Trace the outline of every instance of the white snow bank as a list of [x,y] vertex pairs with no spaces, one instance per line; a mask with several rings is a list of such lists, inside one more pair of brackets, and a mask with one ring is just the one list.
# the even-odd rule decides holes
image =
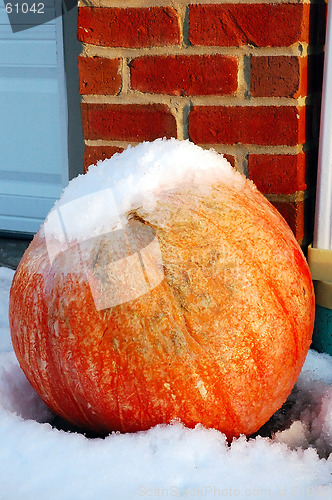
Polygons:
[[53,416],[26,380],[18,365],[11,346],[8,322],[8,297],[13,271],[0,267],[0,500],[112,500],[148,498],[225,498],[229,497],[300,500],[332,498],[332,458],[328,456],[332,446],[332,360],[330,356],[310,351],[295,389],[283,409],[277,412],[268,425],[272,438],[258,436],[249,440],[243,437],[236,439],[229,447],[223,433],[198,426],[190,431],[177,422],[172,425],[158,426],[148,431],[134,434],[113,434],[104,439],[89,439],[80,434],[57,430],[50,425]]
[[201,190],[219,182],[234,185],[241,189],[247,181],[240,173],[236,172],[223,156],[212,150],[204,150],[188,140],[184,141],[173,139],[158,139],[153,142],[146,142],[134,147],[130,146],[123,152],[103,161],[99,161],[96,166],[90,166],[88,173],[77,177],[71,181],[50,213],[44,225],[45,233],[48,238],[54,237],[62,245],[74,240],[80,242],[122,227],[126,222],[126,213],[141,206],[147,210],[151,210],[155,204],[161,191],[173,189],[177,186],[187,184],[191,186],[198,185]]
[[292,394],[288,399],[288,403],[292,406],[291,413],[291,423],[290,427],[275,434],[275,441],[279,442],[283,442],[293,449],[297,447],[307,448],[311,447],[316,448],[320,456],[329,456],[332,451],[332,358],[326,354],[319,354],[315,351],[310,351]]

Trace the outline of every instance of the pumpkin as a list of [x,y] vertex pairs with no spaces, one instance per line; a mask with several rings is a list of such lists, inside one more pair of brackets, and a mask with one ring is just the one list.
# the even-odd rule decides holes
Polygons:
[[54,412],[79,428],[104,434],[111,431],[134,432],[179,419],[189,428],[199,424],[221,430],[228,438],[256,432],[287,399],[300,372],[310,345],[314,318],[314,297],[311,277],[304,255],[284,219],[251,182],[232,168],[221,155],[200,148],[189,142],[172,139],[141,144],[90,168],[88,173],[72,181],[34,238],[20,262],[11,287],[9,316],[12,341],[17,358],[27,378],[43,400]]

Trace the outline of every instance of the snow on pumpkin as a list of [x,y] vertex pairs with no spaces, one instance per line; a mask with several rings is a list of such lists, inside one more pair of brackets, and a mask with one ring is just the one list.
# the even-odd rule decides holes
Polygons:
[[78,427],[104,433],[116,430],[126,432],[145,430],[159,424],[179,420],[189,428],[199,423],[224,432],[228,438],[256,432],[287,399],[299,375],[311,342],[314,314],[313,287],[307,263],[290,229],[279,214],[249,180],[234,170],[222,156],[185,141],[159,139],[127,150],[91,167],[87,173],[70,182],[26,252],[15,275],[11,289],[9,314],[12,342],[20,365],[35,390],[53,411]]

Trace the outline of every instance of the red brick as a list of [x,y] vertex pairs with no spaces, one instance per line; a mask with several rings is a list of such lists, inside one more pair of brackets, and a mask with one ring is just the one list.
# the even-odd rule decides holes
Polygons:
[[155,46],[164,46],[178,44],[180,43],[180,33],[179,22],[176,11],[171,7],[127,8],[85,7],[80,7],[78,15],[78,37],[81,42],[102,46],[135,48]]
[[84,138],[93,140],[100,139],[108,140],[147,141],[153,140],[160,137],[176,137],[177,135],[175,119],[166,105],[159,104],[147,105],[100,104],[86,103],[82,103],[81,108]]
[[189,137],[193,142],[201,144],[235,144],[239,143],[246,144],[269,145],[288,145],[292,146],[304,143],[306,139],[305,127],[306,123],[306,111],[305,107],[285,106],[259,106],[255,107],[247,106],[243,107],[239,106],[234,107],[218,106],[195,106],[189,114]]
[[255,97],[293,97],[299,90],[301,78],[306,75],[301,75],[300,57],[292,56],[260,56],[262,57],[251,56],[251,95]]
[[233,155],[229,155],[231,154],[224,153],[223,155],[226,160],[235,168],[236,162],[235,156]]
[[289,194],[305,190],[307,186],[305,181],[306,175],[306,155],[302,152],[296,155],[274,155],[266,154],[262,155],[256,154],[250,154],[248,162],[248,176],[256,185],[259,190],[266,194],[274,193],[281,194]]
[[103,146],[85,146],[84,159],[84,172],[86,173],[90,165],[95,165],[100,160],[104,160],[112,157],[115,153],[119,153],[123,151],[123,148],[114,146],[101,145]]
[[121,59],[108,59],[95,56],[95,57],[78,57],[80,89],[79,90],[80,94],[90,94],[113,95],[117,95],[121,89],[121,77],[119,73]]
[[307,57],[285,56],[251,56],[251,95],[254,97],[291,97],[295,98],[307,95],[322,88],[322,77],[323,59],[322,54],[319,55],[311,55]]
[[299,241],[303,239],[307,228],[305,222],[305,201],[297,202],[286,202],[272,202],[272,204],[279,212],[284,218],[292,230],[297,240]]
[[234,93],[237,89],[237,81],[238,63],[237,58],[220,55],[203,55],[181,56],[150,56],[137,58],[132,61],[131,66],[131,88],[143,92],[183,96],[200,95],[222,95]]
[[[192,45],[229,46],[242,46],[250,44],[258,47],[269,46],[289,46],[296,42],[309,42],[310,37],[309,26],[309,17],[311,6],[307,4],[260,4],[224,4],[190,5],[189,10],[189,39]],[[312,12],[318,9],[314,5]]]

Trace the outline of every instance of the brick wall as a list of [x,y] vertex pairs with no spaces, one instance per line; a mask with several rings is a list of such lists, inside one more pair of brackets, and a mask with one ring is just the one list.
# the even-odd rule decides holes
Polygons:
[[311,241],[319,117],[325,26],[325,2],[317,0],[313,2],[297,0],[291,1],[237,0],[230,1],[146,0],[86,0],[79,3],[78,38],[84,44],[79,64],[83,127],[86,144],[85,161],[86,166],[138,142],[163,137],[187,138],[204,147],[212,147],[226,156],[236,168],[250,177],[287,220],[300,243],[304,246]]

